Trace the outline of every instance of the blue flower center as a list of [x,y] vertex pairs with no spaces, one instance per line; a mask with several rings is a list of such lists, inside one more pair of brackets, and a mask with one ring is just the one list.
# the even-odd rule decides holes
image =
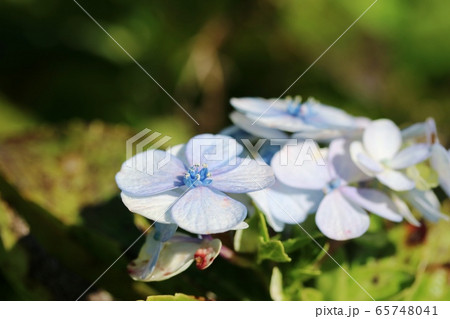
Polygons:
[[336,189],[341,186],[342,182],[342,180],[338,178],[336,178],[328,182],[323,191],[324,191],[325,195],[326,194]]
[[189,168],[185,175],[183,180],[185,185],[189,187],[205,186],[211,184],[212,180],[212,179],[208,178],[212,175],[209,172],[206,164],[203,164],[201,168],[200,169],[200,165],[195,165]]

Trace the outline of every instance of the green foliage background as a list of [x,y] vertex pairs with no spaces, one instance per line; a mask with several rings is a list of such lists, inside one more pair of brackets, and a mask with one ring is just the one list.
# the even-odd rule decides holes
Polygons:
[[[120,44],[150,72],[201,124],[196,126],[71,0],[2,0],[0,4],[0,300],[75,300],[120,254],[139,234],[147,222],[130,214],[120,201],[113,177],[125,158],[125,140],[145,127],[173,137],[169,144],[179,144],[198,132],[216,132],[228,124],[229,98],[235,96],[278,97],[373,1],[331,0],[170,1],[120,0],[79,1]],[[326,103],[340,107],[356,115],[391,118],[402,126],[433,116],[436,120],[442,144],[449,146],[450,80],[449,2],[442,0],[380,0],[287,93],[292,95],[313,96]],[[172,295],[180,293],[222,300],[259,300],[272,299],[295,300],[365,300],[369,297],[297,227],[290,227],[285,234],[277,236],[267,229],[263,218],[258,213],[252,217],[250,229],[242,234],[240,250],[231,261],[219,260],[202,273],[194,268],[165,282],[150,284],[133,282],[126,273],[125,264],[136,255],[140,242],[117,262],[84,298],[89,299],[145,299],[150,295]],[[344,243],[331,242],[320,236],[310,219],[304,225],[375,299],[403,300],[450,299],[449,225],[443,222],[420,229],[386,223],[374,217],[370,232],[359,239]],[[231,234],[221,238],[228,247],[234,247]],[[172,299],[190,297],[175,295]],[[447,199],[443,208],[448,211]]]

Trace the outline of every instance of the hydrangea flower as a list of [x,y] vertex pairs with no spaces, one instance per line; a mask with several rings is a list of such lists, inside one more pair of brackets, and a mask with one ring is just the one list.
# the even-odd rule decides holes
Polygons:
[[180,145],[167,152],[159,150],[151,150],[138,154],[124,163],[120,171],[116,176],[116,182],[122,191],[121,196],[124,203],[130,211],[140,214],[150,219],[163,223],[172,223],[190,232],[198,234],[205,234],[218,233],[246,227],[244,222],[247,212],[246,206],[224,194],[227,193],[244,193],[260,190],[274,183],[274,177],[271,167],[255,161],[239,157],[244,148],[229,136],[204,134],[193,138],[185,145]]
[[210,266],[220,252],[222,242],[218,239],[205,239],[193,238],[185,234],[180,233],[176,233],[177,226],[173,224],[165,224],[155,223],[155,225],[146,237],[145,243],[139,253],[138,258],[132,261],[127,267],[130,275],[134,280],[143,281],[160,281],[168,279],[184,271],[195,261],[198,269],[203,270]]
[[[356,118],[339,109],[329,106],[321,104],[311,98],[302,104],[300,97],[281,99],[277,99],[250,98],[233,98],[229,101],[235,109],[244,114],[250,121],[252,126],[257,125],[289,132],[303,132],[301,137],[308,138],[320,137],[326,134],[326,138],[342,136],[345,132],[357,130],[361,129],[368,121],[361,118]],[[242,126],[242,118],[231,119],[237,126]]]
[[440,185],[449,197],[450,195],[450,151],[445,149],[440,143],[437,133],[435,122],[433,118],[429,118],[424,122],[415,124],[402,131],[403,138],[412,139],[424,136],[430,149],[430,163],[432,168],[437,172]]
[[404,191],[413,189],[415,185],[414,181],[408,178],[401,170],[405,169],[427,159],[430,154],[428,147],[423,144],[416,144],[401,150],[402,142],[402,136],[399,128],[391,121],[387,119],[381,119],[372,122],[365,130],[363,134],[362,141],[354,141],[351,145],[350,150],[353,161],[361,170],[369,176],[375,177],[383,184],[396,191]]
[[[284,229],[285,224],[294,224],[303,222],[306,218],[308,214],[316,211],[321,198],[321,194],[314,191],[304,190],[300,191],[296,188],[287,185],[278,179],[275,182],[272,186],[262,190],[248,193],[254,203],[265,215],[268,223],[275,231],[279,232]],[[273,156],[280,150],[278,145],[276,149],[266,143],[260,150],[261,156],[267,163],[271,163]],[[283,203],[284,208],[290,212],[290,217],[279,207],[279,203]]]
[[[351,184],[366,180],[367,176],[354,165],[348,153],[349,142],[343,139],[337,139],[331,143],[328,151],[326,166],[314,160],[305,160],[298,157],[302,152],[303,144],[285,146],[272,158],[272,165],[277,179],[292,187],[314,193],[320,198],[316,216],[316,223],[318,227],[327,237],[337,240],[345,240],[358,237],[365,233],[369,226],[369,217],[366,210],[389,220],[397,222],[402,221],[402,216],[397,213],[395,205],[387,195],[377,190],[359,186],[351,186]],[[290,215],[295,213],[284,208],[285,213]],[[327,150],[317,150],[325,154]],[[284,205],[283,201],[278,205]],[[282,160],[287,158],[287,162]]]

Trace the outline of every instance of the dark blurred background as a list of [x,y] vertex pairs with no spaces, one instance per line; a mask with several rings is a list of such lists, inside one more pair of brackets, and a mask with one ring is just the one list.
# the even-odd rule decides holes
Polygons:
[[[184,142],[197,132],[215,132],[228,125],[229,99],[235,96],[277,97],[374,1],[334,0],[187,1],[103,0],[78,2],[201,124],[197,125],[71,0],[1,0],[0,7],[0,209],[1,220],[0,279],[8,288],[0,289],[0,297],[8,299],[70,299],[75,297],[137,236],[139,225],[146,223],[132,218],[121,204],[113,178],[125,156],[124,143],[133,133],[146,127],[173,137],[171,144]],[[325,103],[342,108],[356,115],[391,118],[402,127],[430,116],[436,119],[442,142],[446,145],[450,134],[450,63],[449,18],[450,2],[442,0],[379,0],[286,94],[312,96]],[[125,260],[104,284],[106,288],[92,298],[107,298],[132,299],[150,293],[147,286],[134,286],[128,294],[110,282],[115,280],[132,285],[124,270]],[[224,298],[245,298],[244,292],[226,292]],[[169,293],[179,286],[162,285],[158,291]],[[201,287],[191,293],[203,293],[207,288]],[[254,295],[263,300],[267,295]]]

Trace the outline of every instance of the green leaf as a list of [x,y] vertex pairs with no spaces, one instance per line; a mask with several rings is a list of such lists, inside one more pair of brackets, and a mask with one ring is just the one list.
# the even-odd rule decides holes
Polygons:
[[177,293],[174,295],[164,295],[148,296],[146,300],[147,301],[204,301],[207,300],[203,297],[198,297],[182,294],[184,293]]
[[247,229],[237,230],[234,239],[234,247],[237,252],[246,253],[253,253],[257,252],[260,244],[260,237],[263,241],[267,241],[270,239],[269,234],[265,220],[264,215],[257,209],[255,209],[255,213],[246,221],[249,226]]
[[277,262],[290,262],[291,258],[285,253],[284,247],[281,241],[277,240],[273,240],[265,241],[260,237],[260,242],[257,259],[259,263],[264,260],[269,260]]
[[[313,241],[309,236],[305,235],[306,236],[299,236],[292,238],[290,238],[282,242],[283,245],[286,253],[290,253],[298,250],[312,243],[313,243]],[[316,232],[318,233],[313,233],[311,236],[315,239],[321,238],[324,237],[322,233]]]

